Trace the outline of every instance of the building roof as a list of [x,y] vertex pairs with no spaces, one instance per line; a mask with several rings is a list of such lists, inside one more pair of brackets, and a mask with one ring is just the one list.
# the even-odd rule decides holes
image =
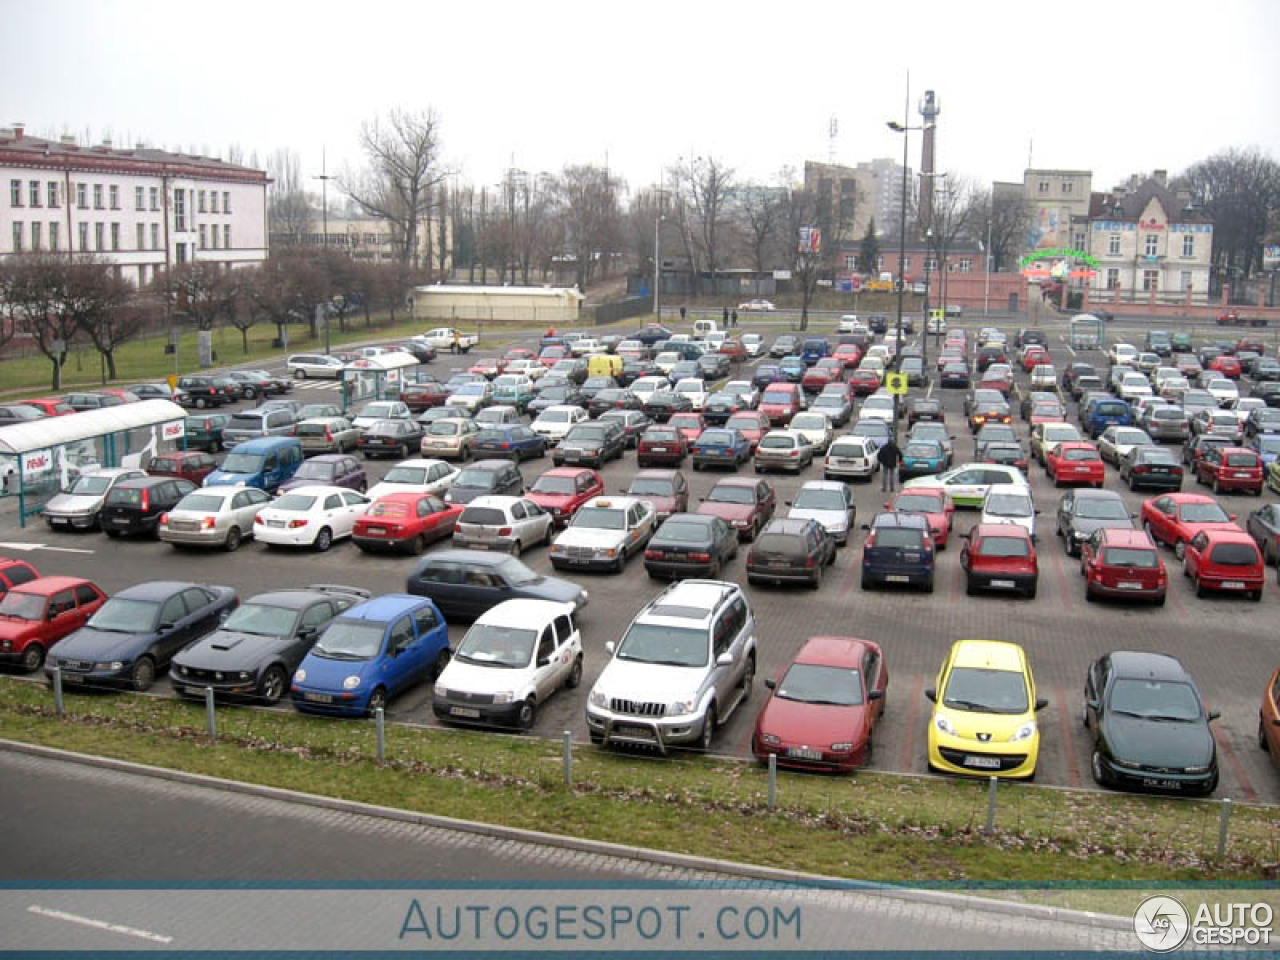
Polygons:
[[533,286],[510,286],[454,285],[436,284],[428,286],[419,286],[414,288],[414,294],[465,295],[535,296],[557,298],[571,297],[578,299],[585,299],[584,295],[574,288]]
[[145,426],[184,420],[187,416],[187,410],[170,401],[159,398],[26,422],[0,427],[0,454],[21,454]]
[[[1103,199],[1100,206],[1100,212],[1095,216],[1094,198],[1099,194],[1092,194],[1090,201],[1090,219],[1113,219],[1125,221],[1138,221],[1152,199],[1156,199],[1160,204],[1168,221],[1180,223],[1192,222],[1203,223],[1213,223],[1212,219],[1202,211],[1184,203],[1176,193],[1153,178],[1147,177],[1136,188],[1118,197],[1114,193],[1101,195]],[[1122,214],[1117,216],[1112,213],[1117,205],[1121,207]]]
[[107,173],[183,176],[197,178],[235,180],[267,183],[266,172],[213,158],[172,152],[148,147],[116,147],[108,142],[94,146],[81,146],[68,136],[56,141],[28,136],[20,130],[0,130],[0,166],[23,166],[85,170]]

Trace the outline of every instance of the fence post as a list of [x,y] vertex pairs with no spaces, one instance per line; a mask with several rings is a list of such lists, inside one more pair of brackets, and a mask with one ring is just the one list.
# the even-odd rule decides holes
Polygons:
[[772,753],[768,756],[768,807],[771,809],[775,808],[776,804],[777,772],[777,755]]
[[52,671],[52,685],[55,703],[55,709],[57,714],[60,718],[65,716],[65,706],[63,696],[63,684],[61,671],[60,667],[55,666]]
[[381,765],[385,760],[385,713],[384,708],[378,707],[375,712],[377,761]]
[[562,745],[563,767],[564,782],[567,787],[571,787],[573,782],[572,768],[573,764],[572,741],[572,733],[568,730],[564,730],[562,736]]
[[1219,830],[1217,848],[1217,856],[1220,858],[1225,855],[1228,839],[1229,823],[1232,802],[1229,798],[1225,798],[1221,801],[1220,810]]
[[998,778],[994,775],[989,778],[988,798],[985,833],[990,834],[994,832],[998,782]]
[[207,720],[207,731],[210,739],[216,739],[217,732],[216,727],[215,702],[214,691],[210,685],[205,688],[205,700]]

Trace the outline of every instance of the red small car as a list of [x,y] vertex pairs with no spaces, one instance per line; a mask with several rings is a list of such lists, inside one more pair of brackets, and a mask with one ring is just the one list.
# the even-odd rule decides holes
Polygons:
[[1262,355],[1266,353],[1266,348],[1265,344],[1262,340],[1255,337],[1242,337],[1237,342],[1235,346],[1235,353],[1252,352]]
[[848,377],[848,382],[856,396],[865,396],[875,393],[881,386],[881,376],[873,370],[867,369],[858,369],[851,372]]
[[140,397],[128,390],[122,388],[102,387],[95,392],[106,394],[117,397],[125,403],[132,403],[140,401]]
[[43,665],[46,653],[56,643],[84,625],[89,618],[107,599],[106,594],[89,580],[76,577],[55,576],[36,579],[8,591],[0,601],[0,661],[19,665],[26,672],[37,670]]
[[400,399],[408,407],[411,412],[417,413],[445,404],[452,392],[442,383],[434,382],[424,383],[406,383],[401,388]]
[[695,412],[673,413],[665,424],[678,430],[687,443],[691,444],[695,442],[707,425],[702,414]]
[[857,344],[849,343],[838,345],[833,352],[832,357],[840,361],[846,369],[855,368],[862,357],[862,350]]
[[740,411],[730,417],[723,426],[728,429],[738,429],[749,442],[753,455],[761,438],[772,428],[767,416],[758,410]]
[[1034,348],[1030,348],[1023,355],[1021,362],[1024,371],[1030,371],[1036,366],[1042,364],[1046,364],[1051,362],[1049,354],[1047,350]]
[[1058,444],[1046,455],[1045,464],[1047,474],[1058,487],[1070,484],[1082,484],[1101,487],[1105,480],[1105,466],[1095,445],[1088,442],[1063,442]]
[[628,488],[624,491],[625,495],[649,501],[653,507],[656,519],[659,523],[675,513],[687,512],[688,508],[689,490],[686,478],[680,470],[642,470],[635,473]]
[[965,536],[960,559],[961,566],[966,575],[966,592],[971,596],[981,589],[1015,590],[1030,599],[1036,596],[1038,581],[1038,564],[1034,545],[1025,527],[1009,524],[977,524]]
[[602,477],[596,470],[577,467],[557,467],[546,471],[537,478],[527,492],[526,497],[552,516],[554,524],[561,526],[566,525],[579,508],[590,499],[605,493]]
[[946,549],[956,507],[943,487],[914,487],[898,492],[893,500],[885,504],[885,510],[896,513],[916,513],[924,515],[927,520],[936,550]]
[[217,460],[209,453],[188,450],[161,454],[153,458],[147,466],[147,473],[152,476],[165,476],[188,480],[199,486],[203,484],[204,478],[217,469]]
[[561,360],[571,356],[569,348],[564,346],[549,346],[542,349],[537,359],[541,364],[549,369]]
[[27,583],[40,577],[39,572],[27,562],[10,558],[0,557],[0,598],[2,598],[8,590]]
[[736,530],[740,541],[751,542],[773,516],[776,505],[775,492],[770,484],[761,479],[730,477],[717,482],[695,512],[699,514],[718,516]]
[[637,461],[640,468],[655,465],[681,466],[689,451],[689,444],[680,431],[665,424],[656,424],[644,430],[637,442]]
[[24,400],[22,403],[40,410],[47,416],[59,416],[68,415],[76,412],[74,408],[67,404],[59,398],[39,398],[31,400]]
[[1235,514],[1228,514],[1212,497],[1191,493],[1170,493],[1143,501],[1140,514],[1143,528],[1154,542],[1172,545],[1179,560],[1183,556],[1186,544],[1202,530],[1213,529],[1239,530]]
[[740,340],[734,339],[726,339],[720,345],[717,352],[723,355],[728,356],[731,362],[738,363],[745,361],[747,357],[746,349]]
[[1260,601],[1262,597],[1265,567],[1261,553],[1251,536],[1239,529],[1205,529],[1197,533],[1187,544],[1184,555],[1184,574],[1192,580],[1197,596],[1204,597],[1208,591],[1235,593],[1247,592],[1252,600]]
[[1046,422],[1066,422],[1066,412],[1062,405],[1056,401],[1045,401],[1037,403],[1032,407],[1029,418],[1031,424]]
[[1081,571],[1086,580],[1086,600],[1093,601],[1100,597],[1150,599],[1157,605],[1164,605],[1168,583],[1167,572],[1155,544],[1144,531],[1118,528],[1101,528],[1081,544]]
[[356,546],[363,551],[398,550],[414,555],[421,554],[426,544],[451,537],[459,517],[465,508],[462,504],[447,504],[437,497],[429,494],[412,492],[397,492],[378,498],[355,522],[352,538]]
[[804,402],[800,385],[789,383],[772,383],[766,387],[760,401],[759,410],[768,418],[772,426],[785,426],[794,414],[804,409]]
[[1231,446],[1211,446],[1204,450],[1203,455],[1195,461],[1195,477],[1200,484],[1211,485],[1215,493],[1232,490],[1240,490],[1260,496],[1263,488],[1265,468],[1259,453],[1251,449]]
[[846,772],[867,763],[871,755],[874,729],[882,713],[889,677],[884,655],[877,644],[852,637],[822,636],[809,638],[779,679],[765,681],[772,693],[758,714],[751,746],[757,760],[767,763],[769,755],[776,755],[778,766]]
[[508,361],[523,359],[527,359],[531,360],[536,358],[536,354],[531,349],[520,347],[509,348],[503,355],[503,358]]
[[805,392],[813,394],[820,393],[833,379],[830,369],[823,369],[816,366],[806,370],[802,378],[801,385]]
[[478,359],[468,370],[469,373],[482,375],[491,380],[503,373],[507,365],[507,360],[503,358]]
[[998,390],[1003,396],[1007,398],[1011,392],[1012,384],[1012,379],[1008,374],[1000,373],[996,374],[984,373],[979,381],[977,385],[977,389],[983,389]]
[[1224,354],[1212,359],[1208,365],[1208,369],[1217,371],[1229,379],[1238,379],[1242,373],[1242,368],[1238,359],[1234,355]]

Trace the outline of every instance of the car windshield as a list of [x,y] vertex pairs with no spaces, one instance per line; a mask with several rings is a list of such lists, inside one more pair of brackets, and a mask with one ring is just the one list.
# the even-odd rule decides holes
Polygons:
[[543,412],[538,419],[544,422],[553,423],[561,423],[568,422],[571,416],[570,412],[566,410],[556,410],[552,409]]
[[684,543],[706,543],[709,538],[709,528],[707,524],[686,520],[668,520],[662,527],[656,539]]
[[1128,520],[1129,514],[1125,504],[1118,497],[1114,499],[1110,497],[1078,497],[1075,502],[1075,516],[1086,519],[1105,519]]
[[590,425],[582,425],[574,427],[569,433],[567,437],[567,441],[582,441],[601,442],[605,439],[606,432],[605,427],[592,424]]
[[791,421],[791,428],[799,430],[809,429],[810,430],[824,430],[828,427],[828,422],[824,415],[800,414],[794,417]]
[[903,452],[903,456],[914,458],[939,458],[941,454],[936,444],[927,442],[918,442],[916,443],[908,443]]
[[262,470],[263,459],[262,455],[232,452],[223,461],[219,468],[222,473],[255,474]]
[[753,416],[735,416],[726,421],[726,427],[745,431],[750,430],[760,430],[760,423],[758,418]]
[[483,395],[487,389],[487,384],[477,383],[463,384],[455,393],[460,396],[464,396]]
[[1067,461],[1081,462],[1090,461],[1100,461],[1100,455],[1096,450],[1083,448],[1072,448],[1064,451],[1063,458]]
[[44,596],[10,591],[0,601],[0,616],[29,621],[42,621],[47,600]]
[[531,488],[531,492],[559,495],[570,495],[574,493],[576,488],[576,483],[574,477],[560,476],[544,476],[538,478]]
[[1255,454],[1228,454],[1226,458],[1227,465],[1233,467],[1250,467],[1255,468],[1259,465]]
[[677,441],[679,436],[677,432],[670,429],[660,430],[650,429],[645,432],[643,438],[646,442],[663,443],[673,443]]
[[1015,671],[967,667],[955,667],[950,674],[942,701],[943,706],[960,710],[1004,714],[1024,714],[1029,707],[1027,686],[1023,675]]
[[789,449],[796,446],[796,441],[792,437],[785,435],[767,435],[760,440],[759,449]]
[[381,650],[385,624],[355,620],[339,619],[331,623],[312,648],[312,654],[326,659],[345,660],[367,660],[375,658]]
[[160,604],[156,602],[117,597],[109,599],[88,621],[88,627],[108,632],[137,633],[151,630],[156,622]]
[[467,469],[459,472],[454,482],[455,487],[478,489],[491,489],[497,484],[498,474],[494,471],[483,469],[478,470],[472,469]]
[[268,636],[285,636],[291,634],[297,615],[297,610],[274,606],[249,602],[240,606],[229,615],[220,628],[225,631]]
[[658,478],[638,478],[633,480],[627,491],[628,495],[641,496],[675,497],[674,481]]
[[1216,503],[1210,502],[1182,503],[1180,510],[1180,518],[1183,522],[1192,523],[1231,523],[1230,518],[1224,510]]
[[820,488],[802,488],[795,497],[793,504],[794,508],[805,509],[842,511],[848,508],[845,497],[841,490]]
[[1199,699],[1192,687],[1186,683],[1131,679],[1118,679],[1112,688],[1109,706],[1112,711],[1151,720],[1175,721],[1186,722],[1199,720],[1201,716]]
[[180,500],[175,507],[175,511],[200,511],[210,513],[216,513],[220,511],[226,502],[225,498],[213,494],[196,492],[187,495]]
[[616,655],[617,659],[680,667],[704,667],[708,664],[709,645],[707,633],[701,630],[646,623],[633,623],[619,645]]
[[335,463],[313,461],[306,462],[299,467],[294,475],[294,479],[311,479],[327,481],[332,480],[335,475]]
[[894,512],[915,513],[930,513],[941,512],[945,509],[942,497],[935,494],[902,493],[894,503]]
[[1051,424],[1044,430],[1044,439],[1051,441],[1059,441],[1063,442],[1079,439],[1079,433],[1074,427],[1068,424]]
[[454,422],[449,422],[444,420],[440,420],[430,424],[426,431],[429,436],[452,436],[458,433],[461,428],[461,424]]
[[988,497],[984,510],[985,513],[993,516],[1016,517],[1024,517],[1032,515],[1033,507],[1030,498],[1015,494],[994,494]]
[[616,530],[624,530],[626,526],[624,511],[618,509],[595,507],[585,507],[576,513],[570,525],[578,528]]
[[778,685],[775,696],[781,699],[814,704],[842,706],[857,706],[863,704],[861,677],[858,669],[815,664],[793,663]]
[[892,410],[894,406],[894,402],[892,398],[871,396],[864,401],[862,409],[864,413],[873,410]]
[[419,467],[411,467],[397,466],[388,471],[381,482],[420,485],[426,483],[426,469]]
[[283,495],[271,502],[270,507],[271,511],[302,512],[307,512],[313,507],[317,500],[316,495],[305,495],[293,493]]
[[1256,445],[1259,451],[1265,453],[1275,453],[1280,452],[1280,434],[1268,434],[1266,435],[1261,435],[1257,438]]
[[704,430],[699,436],[698,441],[699,445],[732,445],[734,442],[734,435],[731,431],[725,430]]
[[1211,558],[1213,563],[1226,566],[1252,567],[1260,563],[1259,553],[1251,545],[1243,543],[1226,543],[1212,547]]
[[718,485],[712,489],[706,498],[706,502],[715,502],[741,504],[752,504],[756,501],[753,489],[749,487],[730,485]]
[[1157,569],[1159,565],[1159,558],[1154,550],[1134,548],[1108,547],[1103,552],[1103,562],[1105,566],[1147,569]]
[[365,406],[360,412],[360,416],[368,418],[386,418],[392,416],[396,410],[392,404],[378,403],[373,403]]
[[528,666],[532,658],[538,634],[534,630],[477,623],[468,631],[454,655],[455,659],[478,666],[511,669]]
[[97,496],[103,494],[110,486],[112,478],[101,476],[80,475],[68,489],[69,494],[81,496]]
[[988,536],[980,539],[976,552],[979,556],[998,558],[1007,558],[1028,557],[1030,553],[1030,545],[1028,541],[1020,537]]

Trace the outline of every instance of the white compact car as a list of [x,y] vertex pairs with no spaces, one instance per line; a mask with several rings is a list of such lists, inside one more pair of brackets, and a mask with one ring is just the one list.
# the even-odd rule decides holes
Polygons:
[[631,497],[597,497],[588,501],[575,513],[570,523],[552,544],[550,552],[552,564],[557,569],[603,569],[620,573],[630,557],[642,553],[655,529],[655,514],[651,502]]
[[463,384],[445,400],[445,406],[459,408],[473,412],[486,406],[492,402],[493,394],[493,385],[487,381]]
[[556,444],[565,437],[573,426],[588,419],[588,413],[580,407],[569,405],[554,405],[543,410],[530,426],[534,433]]
[[848,314],[840,316],[837,326],[837,334],[851,334],[857,331],[860,325],[856,314]]
[[488,723],[511,729],[528,730],[534,725],[539,706],[561,687],[573,689],[581,683],[583,655],[580,631],[574,620],[574,604],[535,599],[511,599],[496,605],[477,618],[456,649],[451,660],[436,680],[433,691],[433,710],[441,721],[459,723]]
[[895,405],[894,398],[890,395],[877,393],[866,398],[859,409],[858,420],[871,419],[878,419],[893,424],[895,416]]
[[844,546],[848,541],[849,532],[855,521],[856,509],[850,487],[841,481],[809,481],[802,486],[793,500],[788,501],[790,509],[787,515],[789,519],[811,519],[820,523],[833,538],[838,546]]
[[825,413],[818,411],[802,411],[793,415],[788,425],[788,429],[800,433],[813,448],[815,457],[826,453],[834,438],[834,432],[829,418]]
[[633,394],[644,403],[656,392],[670,389],[670,380],[664,376],[645,376],[634,381],[630,388]]
[[467,503],[454,528],[452,540],[454,546],[461,548],[501,550],[518,557],[528,547],[549,544],[555,518],[551,513],[525,497],[506,495],[483,495]]
[[335,540],[351,537],[356,519],[365,513],[371,501],[368,497],[344,488],[328,486],[304,486],[288,491],[257,513],[254,523],[254,538],[270,546],[308,546],[320,552],[327,551]]
[[843,435],[834,440],[827,452],[823,467],[825,479],[853,477],[869,479],[879,468],[877,456],[878,444],[872,438]]
[[1035,525],[1036,511],[1030,486],[1025,484],[1015,484],[997,483],[989,487],[982,506],[982,512],[979,522],[983,524],[1001,524],[1021,526],[1027,531],[1032,540],[1036,540]]
[[744,349],[748,357],[754,358],[761,355],[765,346],[764,340],[760,334],[750,333],[744,333],[740,338]]
[[673,391],[688,398],[694,411],[700,411],[704,408],[708,395],[704,381],[698,378],[685,378],[678,381],[673,387]]
[[442,460],[436,459],[414,458],[401,461],[388,471],[381,481],[368,490],[366,496],[372,501],[388,494],[402,492],[423,493],[441,497],[447,492],[458,472],[458,468]]
[[411,411],[403,402],[395,401],[374,401],[365,405],[351,421],[352,426],[360,430],[367,428],[379,420],[407,420],[412,419]]
[[1239,398],[1238,386],[1233,382],[1223,377],[1207,381],[1204,388],[1217,402],[1220,407],[1232,407]]

